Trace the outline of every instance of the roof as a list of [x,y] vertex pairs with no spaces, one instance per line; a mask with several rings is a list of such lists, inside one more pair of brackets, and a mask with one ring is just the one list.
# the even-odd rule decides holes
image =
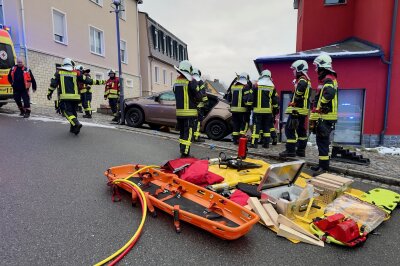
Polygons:
[[225,88],[219,81],[220,80],[215,79],[214,81],[208,80],[206,80],[206,83],[209,83],[217,92],[225,94],[226,93],[226,89]]
[[260,57],[254,60],[255,64],[275,62],[280,62],[297,60],[301,59],[305,60],[309,59],[313,59],[317,56],[323,53],[327,53],[333,58],[348,58],[371,57],[379,57],[384,54],[380,46],[367,42],[367,41],[356,38],[353,37],[337,43],[330,45],[314,49],[299,52],[291,54],[282,55],[274,56],[268,56]]

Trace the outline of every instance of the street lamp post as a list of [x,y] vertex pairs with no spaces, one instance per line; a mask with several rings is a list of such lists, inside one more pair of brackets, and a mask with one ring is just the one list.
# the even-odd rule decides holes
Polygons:
[[118,70],[119,74],[120,92],[120,106],[119,104],[120,112],[120,119],[119,124],[123,125],[124,123],[125,125],[124,104],[124,85],[122,75],[121,53],[120,46],[120,38],[119,17],[119,13],[124,10],[121,10],[121,0],[113,0],[114,10],[109,12],[115,12],[116,16],[116,24],[117,36],[118,56]]

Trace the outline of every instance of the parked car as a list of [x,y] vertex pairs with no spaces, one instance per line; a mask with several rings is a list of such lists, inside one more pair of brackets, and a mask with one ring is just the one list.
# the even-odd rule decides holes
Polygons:
[[[176,115],[176,107],[175,96],[172,90],[171,91],[167,91],[147,97],[131,98],[125,100],[125,117],[127,125],[133,127],[140,127],[146,123],[153,129],[158,129],[162,126],[175,127],[177,122]],[[221,96],[212,94],[207,94],[209,100],[205,107],[206,110],[205,117],[201,125],[201,132],[204,132],[210,139],[217,140],[221,140],[232,132],[231,119],[231,114],[229,109],[229,105]]]

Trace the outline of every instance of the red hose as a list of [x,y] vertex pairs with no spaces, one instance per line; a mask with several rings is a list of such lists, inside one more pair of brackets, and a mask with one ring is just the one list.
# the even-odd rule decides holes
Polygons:
[[[131,250],[138,240],[141,234],[142,230],[140,230],[140,232],[136,238],[122,253],[109,264],[109,266],[113,266],[115,265]],[[126,185],[132,189],[132,194],[133,192],[133,191],[138,194],[138,197],[140,200],[142,208],[142,214],[143,216],[145,211],[143,208],[143,200],[140,194],[136,188],[129,184],[124,184]]]

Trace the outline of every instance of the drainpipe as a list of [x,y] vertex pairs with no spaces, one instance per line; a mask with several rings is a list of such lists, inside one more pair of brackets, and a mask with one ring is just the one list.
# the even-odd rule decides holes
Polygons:
[[137,31],[137,49],[138,67],[139,85],[140,93],[140,97],[141,97],[143,93],[142,88],[142,83],[141,70],[141,66],[140,59],[141,61],[140,54],[140,42],[139,35],[140,37],[139,28],[139,19],[138,4],[142,4],[143,2],[140,0],[138,0],[136,3],[137,15],[136,13],[137,17],[136,25]]
[[25,65],[28,66],[29,66],[28,57],[28,51],[26,41],[26,33],[25,22],[24,5],[24,0],[20,0],[21,8],[22,26],[22,35],[24,47],[25,61]]
[[380,135],[379,145],[383,145],[384,143],[384,137],[386,133],[387,128],[388,112],[390,95],[391,81],[391,77],[393,61],[394,48],[395,40],[396,27],[398,8],[398,0],[394,0],[394,6],[392,20],[392,24],[391,39],[389,55],[389,61],[383,60],[388,66],[387,84],[386,89],[385,111],[384,114],[384,122],[383,129]]

